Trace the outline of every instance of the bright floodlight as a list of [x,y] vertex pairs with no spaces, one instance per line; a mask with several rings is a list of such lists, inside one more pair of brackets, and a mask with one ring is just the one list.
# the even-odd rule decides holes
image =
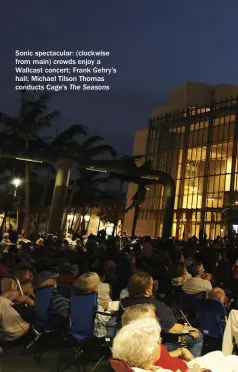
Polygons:
[[15,187],[17,188],[21,183],[21,182],[20,178],[14,178],[12,182]]
[[89,223],[90,217],[89,215],[85,215],[84,218],[84,219],[87,223],[88,221]]

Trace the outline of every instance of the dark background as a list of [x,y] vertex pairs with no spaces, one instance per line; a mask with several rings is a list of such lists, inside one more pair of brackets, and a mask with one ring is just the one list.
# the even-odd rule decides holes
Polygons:
[[203,0],[197,1],[183,0],[19,0],[1,1],[0,41],[0,110],[13,115],[17,107],[18,95],[14,90],[14,52],[17,48],[22,50],[31,48],[40,50],[53,49],[65,49],[69,50],[82,49],[102,49],[111,51],[111,62],[119,71],[111,80],[112,90],[108,92],[77,92],[55,93],[51,108],[62,110],[63,116],[51,131],[52,135],[73,124],[84,124],[90,128],[90,133],[104,136],[107,143],[111,144],[121,153],[131,153],[135,129],[146,127],[152,109],[155,105],[167,103],[170,90],[177,87],[187,80],[215,84],[219,83],[238,84],[237,64],[238,58],[238,4],[236,0]]

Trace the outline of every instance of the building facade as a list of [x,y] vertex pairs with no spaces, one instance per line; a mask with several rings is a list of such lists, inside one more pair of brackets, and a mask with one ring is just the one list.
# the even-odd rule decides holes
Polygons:
[[[230,225],[234,230],[238,231],[238,219],[234,213],[221,213],[225,208],[238,205],[238,148],[237,144],[238,136],[238,88],[233,86],[221,85],[214,87],[198,83],[187,83],[182,87],[172,92],[169,105],[157,108],[153,111],[148,130],[136,133],[133,155],[145,154],[147,160],[151,160],[154,169],[165,171],[172,176],[176,184],[176,193],[173,220],[172,235],[180,239],[199,234],[200,229],[205,230],[209,238],[213,239],[218,235],[225,235]],[[138,235],[148,235],[161,236],[163,225],[165,199],[163,195],[163,186],[159,185],[148,186],[146,199],[141,207],[136,233]],[[130,233],[133,210],[125,218],[123,230]],[[128,192],[128,204],[136,189],[136,185],[130,185]]]

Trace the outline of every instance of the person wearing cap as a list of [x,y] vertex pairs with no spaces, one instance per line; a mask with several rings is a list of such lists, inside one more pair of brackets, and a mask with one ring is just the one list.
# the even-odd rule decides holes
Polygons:
[[54,288],[52,295],[51,304],[49,310],[49,312],[57,317],[62,317],[61,320],[62,320],[62,324],[65,324],[65,320],[63,320],[64,318],[68,319],[69,317],[69,304],[67,300],[62,296],[60,294],[57,290],[57,280],[59,276],[59,273],[57,273],[50,271],[43,271],[38,274],[35,277],[33,281],[33,285],[35,290],[39,289],[40,288],[49,286],[53,286]]
[[22,282],[26,280],[31,280],[33,277],[33,270],[29,265],[25,264],[18,264],[20,265],[16,266],[13,272],[12,276],[3,278],[1,281],[1,293],[7,292],[13,290],[13,291],[17,291],[19,290],[18,286],[17,281]]

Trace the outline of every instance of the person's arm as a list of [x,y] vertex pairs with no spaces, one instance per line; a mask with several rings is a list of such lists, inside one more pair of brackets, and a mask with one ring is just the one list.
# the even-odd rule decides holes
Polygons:
[[180,348],[176,350],[169,352],[170,356],[178,358],[182,358],[183,359],[187,362],[192,361],[194,358],[190,351],[187,349],[183,347],[181,348]]
[[176,334],[181,333],[183,332],[184,326],[182,324],[176,323],[177,324],[173,324],[175,325],[170,329],[168,333],[172,333]]
[[[169,331],[169,333],[175,334],[179,334],[183,333],[184,327],[184,325],[176,323]],[[185,328],[187,328],[188,331],[189,329],[189,333],[194,339],[195,337],[195,339],[200,337],[200,334],[198,330],[190,326]]]
[[19,303],[21,303],[26,304],[30,306],[34,306],[34,304],[35,304],[33,300],[27,296],[23,295],[24,296],[20,296],[16,298],[16,302]]

